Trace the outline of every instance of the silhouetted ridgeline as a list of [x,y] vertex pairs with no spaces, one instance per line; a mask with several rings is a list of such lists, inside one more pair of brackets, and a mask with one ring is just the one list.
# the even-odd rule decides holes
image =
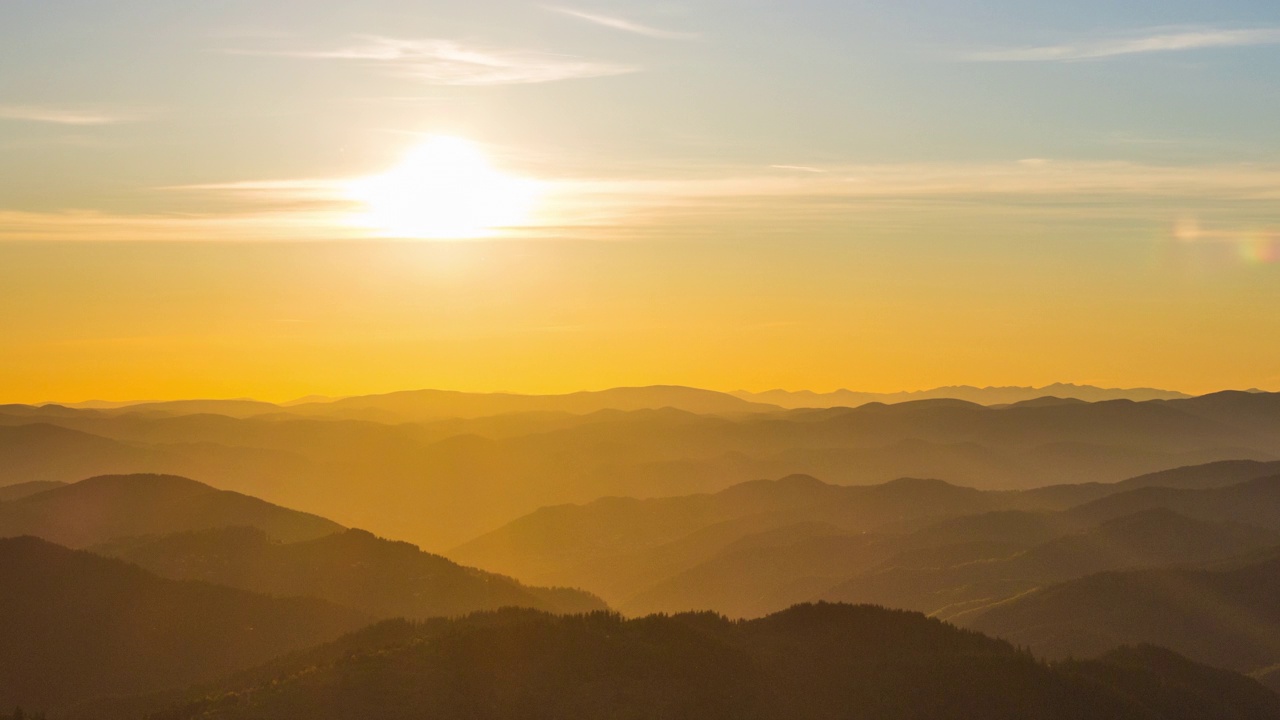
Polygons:
[[[1218,460],[1273,460],[1280,455],[1280,395],[1231,392],[1191,399],[1096,402],[1032,402],[992,408],[956,400],[928,400],[892,405],[874,403],[855,408],[769,410],[727,395],[677,388],[644,388],[548,399],[520,397],[516,416],[490,396],[462,396],[426,392],[293,406],[193,402],[112,409],[0,407],[0,484],[33,481],[76,481],[96,474],[150,472],[190,477],[441,551],[546,505],[587,502],[608,495],[653,497],[717,491],[744,481],[803,473],[841,484],[879,483],[902,477],[935,477],[984,489],[1018,489],[1054,484],[1120,480],[1145,473]],[[310,415],[349,406],[360,407],[359,420],[343,415]],[[383,406],[405,406],[404,414],[369,412]]]
[[1133,720],[1272,720],[1280,715],[1280,698],[1243,676],[1201,667],[1165,651],[1143,648],[1121,651],[1093,661],[1047,666],[1003,643],[914,614],[869,607],[807,604],[757,621],[734,623],[706,613],[625,621],[607,614],[562,618],[518,610],[422,624],[385,623],[198,691],[198,697],[152,716],[155,720],[295,718],[318,720],[374,717],[395,720],[423,717],[489,719],[682,718],[749,720],[799,720],[837,718],[963,720]]

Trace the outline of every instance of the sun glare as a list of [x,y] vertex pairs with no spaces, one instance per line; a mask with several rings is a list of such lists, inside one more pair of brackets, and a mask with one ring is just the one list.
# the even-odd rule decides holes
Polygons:
[[382,236],[431,239],[465,239],[494,236],[503,229],[527,223],[539,194],[539,182],[507,175],[495,169],[481,150],[473,142],[453,137],[434,137],[411,150],[400,164],[383,174],[353,181],[347,188],[347,196],[365,205],[365,211],[357,219],[358,224],[375,229]]

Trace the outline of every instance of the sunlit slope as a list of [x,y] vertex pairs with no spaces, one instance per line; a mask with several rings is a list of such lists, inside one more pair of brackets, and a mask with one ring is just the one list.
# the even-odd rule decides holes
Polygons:
[[83,547],[126,536],[151,535],[241,525],[256,527],[276,540],[289,541],[313,539],[341,531],[343,526],[320,517],[271,504],[253,497],[217,489],[185,478],[159,475],[122,475],[96,477],[0,504],[0,537],[31,535],[73,547]]
[[381,625],[223,683],[220,689],[152,716],[162,720],[306,717],[316,720],[364,715],[393,719],[428,716],[501,720],[521,718],[721,718],[739,720],[800,720],[842,717],[875,718],[1099,720],[1270,719],[1280,712],[1280,698],[1245,677],[1198,666],[1172,654],[1154,649],[1131,650],[1091,661],[1049,667],[1004,643],[914,614],[866,607],[809,604],[749,623],[732,623],[707,613],[626,621],[605,614],[560,619],[528,612],[507,612],[415,626],[399,623]]
[[381,539],[361,530],[350,530],[311,540],[288,543],[273,542],[266,532],[251,527],[227,527],[219,529],[119,541],[91,548],[97,552],[132,562],[164,577],[206,581],[281,597],[302,596],[319,598],[359,610],[371,616],[421,618],[458,615],[504,607],[526,607],[564,614],[605,609],[602,601],[582,591],[524,586],[509,578],[460,566],[446,558],[422,552],[411,544]]
[[460,565],[406,543],[380,539],[363,530],[348,530],[328,520],[174,476],[135,475],[93,478],[0,504],[0,537],[28,535],[128,560],[167,578],[210,582],[281,597],[310,596],[354,608],[372,617],[455,615],[507,606],[527,607],[556,612],[579,612],[603,609],[600,599],[579,591],[524,586],[509,578]]
[[95,697],[149,692],[188,685],[260,663],[280,654],[332,639],[368,621],[362,613],[314,599],[275,599],[219,586],[162,579],[126,563],[68,549],[33,538],[0,539],[0,643],[6,650],[0,660],[0,701],[7,706],[54,709]]

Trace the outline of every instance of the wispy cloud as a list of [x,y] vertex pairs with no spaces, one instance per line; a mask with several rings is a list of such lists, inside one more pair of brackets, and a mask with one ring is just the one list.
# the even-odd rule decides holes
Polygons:
[[1044,62],[1089,60],[1141,54],[1280,44],[1280,28],[1226,29],[1202,28],[1168,29],[1164,28],[1126,37],[1090,40],[1056,45],[1006,48],[973,53],[967,56],[969,60],[983,62]]
[[89,110],[30,105],[0,105],[0,120],[6,120],[77,126],[89,126],[114,124],[139,121],[142,117],[136,114],[111,113]]
[[[1253,242],[1260,238],[1278,248],[1280,215],[1256,210],[1274,206],[1280,181],[1280,167],[1254,164],[1161,166],[1121,162],[1077,162],[1032,159],[999,163],[794,166],[796,170],[745,165],[707,168],[706,172],[651,175],[585,176],[547,181],[543,205],[526,226],[503,230],[503,237],[638,237],[677,224],[722,233],[722,223],[740,220],[828,223],[848,212],[881,211],[896,218],[933,218],[986,213],[1002,222],[1020,217],[1086,218],[1097,214],[1166,223],[1172,209],[1195,207],[1215,215],[1214,226],[1179,224],[1172,235],[1184,240]],[[154,207],[182,207],[185,211],[124,215],[101,212],[26,213],[0,210],[0,240],[193,240],[232,241],[358,239],[378,236],[358,220],[360,208],[345,192],[354,177],[219,183],[158,188]],[[1255,208],[1242,219],[1233,219],[1241,207]],[[1228,231],[1233,222],[1244,227]]]
[[546,10],[558,13],[601,26],[621,31],[655,38],[675,40],[695,40],[701,37],[700,33],[673,31],[654,27],[623,18],[587,12],[571,8],[559,6],[543,6]]
[[822,174],[826,172],[824,169],[812,166],[800,165],[777,164],[769,166],[774,169],[798,172],[802,172],[818,174]]
[[601,62],[564,54],[508,50],[469,44],[447,39],[402,39],[379,36],[360,36],[356,44],[331,50],[278,51],[274,50],[225,50],[230,54],[275,56],[308,59],[364,62],[396,74],[438,85],[479,86],[544,83],[564,80],[611,76],[635,72],[639,69],[633,66]]

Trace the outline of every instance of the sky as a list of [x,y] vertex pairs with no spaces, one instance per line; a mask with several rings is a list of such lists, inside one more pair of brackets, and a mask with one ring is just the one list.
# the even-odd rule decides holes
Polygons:
[[933,0],[905,3],[821,0],[564,1],[0,0],[0,402],[345,395],[424,387],[540,393],[664,383],[724,389],[907,390],[946,385],[1045,385],[1058,381],[1204,392],[1227,388],[1280,389],[1280,4],[1262,1]]

